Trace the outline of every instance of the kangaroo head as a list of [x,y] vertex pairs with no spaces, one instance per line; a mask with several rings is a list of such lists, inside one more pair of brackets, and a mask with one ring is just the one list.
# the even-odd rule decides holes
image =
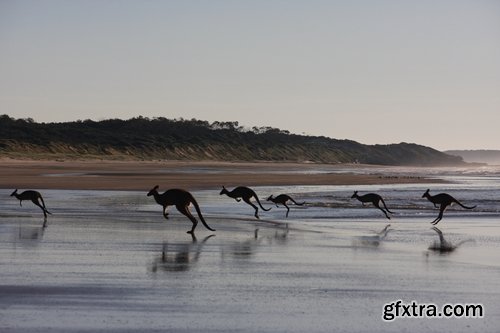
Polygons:
[[15,196],[17,193],[18,189],[15,189],[10,196]]
[[151,196],[155,194],[155,192],[156,194],[159,187],[157,184],[155,187],[148,192],[147,196]]
[[429,192],[430,190],[431,189],[427,189],[426,192],[422,195],[422,199],[423,198],[430,196]]
[[267,201],[272,201],[273,197],[273,195],[270,195],[267,199]]
[[358,191],[354,191],[353,196],[352,194],[351,198],[355,198],[359,195],[357,194],[358,192]]
[[223,186],[221,192],[220,190],[220,195],[222,195],[228,193],[227,188],[226,190],[225,186]]

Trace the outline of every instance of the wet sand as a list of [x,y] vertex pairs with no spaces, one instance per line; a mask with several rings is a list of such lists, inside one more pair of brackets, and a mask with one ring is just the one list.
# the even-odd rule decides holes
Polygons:
[[[439,226],[448,243],[460,245],[453,251],[434,251],[440,235],[430,228],[430,216],[419,218],[394,218],[384,238],[380,233],[389,223],[374,210],[367,210],[372,217],[363,219],[303,218],[316,214],[314,209],[295,208],[286,220],[282,208],[261,213],[262,220],[253,219],[250,207],[221,196],[213,190],[193,192],[200,201],[208,224],[218,231],[212,232],[199,225],[194,239],[185,232],[191,227],[188,220],[172,209],[168,222],[162,218],[160,208],[141,192],[71,191],[50,190],[45,192],[54,212],[43,229],[41,215],[37,208],[26,204],[21,208],[14,201],[2,201],[0,219],[0,331],[5,333],[64,332],[498,332],[500,320],[500,266],[497,259],[500,234],[496,218],[448,216]],[[401,299],[406,302],[434,303],[441,306],[447,303],[481,303],[485,308],[485,317],[475,319],[409,318],[386,322],[382,320],[383,305]]]
[[[363,184],[365,190],[379,187],[371,184],[402,184],[383,186],[393,204],[398,196],[420,194],[426,186],[441,186],[439,180],[405,176],[412,173],[393,173],[391,167],[382,173],[371,167],[265,164],[150,162],[66,162],[2,161],[0,168],[0,239],[0,333],[123,332],[497,332],[500,325],[500,265],[497,258],[500,241],[497,214],[492,211],[462,215],[461,211],[449,211],[436,232],[429,223],[435,214],[432,209],[421,215],[406,215],[404,210],[389,222],[373,208],[365,209],[348,198],[355,187],[337,186],[342,192],[332,197],[330,190],[304,187],[255,187],[258,194],[293,189],[333,204],[293,207],[288,220],[282,207],[261,213],[261,220],[254,219],[251,207],[218,194],[221,181],[233,181],[235,185],[266,185]],[[208,224],[217,230],[212,232],[199,225],[194,239],[187,232],[192,224],[171,207],[168,221],[161,216],[161,208],[144,194],[155,183],[165,188],[169,184],[190,189],[200,204]],[[440,307],[447,303],[481,303],[485,310],[485,318],[405,318],[387,322],[382,319],[383,305],[400,299],[405,302],[434,303]],[[51,214],[44,229],[41,211],[29,202],[20,207],[16,200],[7,196],[15,188],[42,188]],[[451,248],[441,247],[439,231]],[[411,192],[402,192],[404,182]]]
[[338,185],[361,184],[386,184],[436,182],[436,180],[411,175],[397,176],[387,176],[387,174],[378,174],[375,168],[373,173],[356,173],[360,168],[369,169],[374,167],[357,165],[332,165],[277,163],[241,163],[219,162],[191,162],[169,161],[156,162],[146,161],[142,162],[134,161],[42,161],[1,159],[0,164],[0,188],[39,189],[76,189],[99,190],[147,190],[157,184],[164,188],[172,188],[199,189],[229,187],[244,185],[249,186],[262,185]]

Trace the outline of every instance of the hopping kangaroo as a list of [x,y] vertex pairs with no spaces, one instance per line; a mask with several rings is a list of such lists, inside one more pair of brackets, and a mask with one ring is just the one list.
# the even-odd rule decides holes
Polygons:
[[[388,209],[382,197],[379,195],[375,193],[370,193],[360,196],[358,195],[358,191],[354,191],[354,193],[351,197],[351,198],[355,198],[359,200],[364,206],[364,203],[371,202],[374,206],[382,211],[389,220],[390,216],[386,213],[388,212],[392,214],[394,213]],[[383,206],[384,206],[385,210],[384,209],[380,207],[379,202],[382,202]]]
[[447,206],[451,205],[455,203],[466,209],[474,209],[476,206],[469,207],[464,205],[450,195],[446,193],[442,193],[435,195],[430,195],[428,188],[424,194],[423,194],[422,198],[426,198],[433,203],[436,209],[438,204],[440,205],[439,209],[440,209],[438,217],[433,221],[432,220],[431,224],[435,225],[439,223],[443,216],[443,214]]
[[[46,208],[44,201],[41,194],[37,191],[31,190],[26,190],[19,194],[17,193],[18,189],[14,190],[10,196],[15,196],[20,202],[20,206],[22,206],[22,201],[25,200],[29,200],[42,209],[44,216],[45,220],[47,218],[47,214],[51,214]],[[40,203],[41,200],[41,205]]]
[[243,201],[251,206],[255,209],[255,217],[259,219],[258,212],[258,207],[253,204],[250,200],[253,196],[257,202],[261,209],[268,212],[271,208],[267,209],[262,206],[258,197],[256,193],[251,189],[247,187],[242,187],[244,186],[237,187],[231,191],[229,191],[223,186],[222,191],[221,189],[220,195],[226,194],[228,196],[235,199],[237,202]]
[[215,230],[208,226],[203,217],[199,206],[197,202],[192,195],[192,194],[187,191],[180,189],[170,189],[163,193],[164,194],[159,194],[157,190],[158,190],[159,186],[157,185],[148,192],[147,196],[153,196],[156,202],[163,207],[163,216],[168,219],[167,207],[171,205],[175,205],[178,211],[190,219],[193,225],[191,230],[186,233],[193,234],[198,222],[193,216],[189,210],[188,206],[192,203],[194,206],[202,223],[208,230],[215,231]]
[[267,201],[270,201],[276,204],[276,206],[277,208],[279,203],[287,208],[286,218],[288,216],[290,209],[286,203],[289,201],[291,201],[296,205],[303,206],[305,203],[306,202],[298,203],[292,198],[289,195],[285,194],[281,194],[276,197],[272,197],[274,196],[272,195],[267,198]]

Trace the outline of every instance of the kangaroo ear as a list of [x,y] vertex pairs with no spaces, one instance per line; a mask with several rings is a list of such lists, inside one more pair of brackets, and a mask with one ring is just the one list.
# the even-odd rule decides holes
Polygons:
[[153,189],[153,190],[157,190],[159,187],[157,184]]

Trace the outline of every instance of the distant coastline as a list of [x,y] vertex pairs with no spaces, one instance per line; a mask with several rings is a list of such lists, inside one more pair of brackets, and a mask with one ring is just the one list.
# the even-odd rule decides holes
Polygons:
[[99,121],[88,120],[60,123],[37,123],[30,119],[15,119],[3,114],[0,118],[0,157],[19,159],[50,160],[117,160],[148,161],[161,160],[255,162],[317,163],[338,164],[342,163],[405,166],[441,166],[466,165],[462,158],[446,154],[432,148],[412,143],[404,143],[381,145],[366,145],[350,140],[340,140],[326,137],[298,135],[277,128],[265,127],[244,128],[236,122],[210,122],[193,119],[192,120],[138,117],[127,120],[114,119]]
[[500,150],[448,150],[443,153],[457,156],[462,157],[465,162],[470,163],[481,163],[491,165],[500,165]]

